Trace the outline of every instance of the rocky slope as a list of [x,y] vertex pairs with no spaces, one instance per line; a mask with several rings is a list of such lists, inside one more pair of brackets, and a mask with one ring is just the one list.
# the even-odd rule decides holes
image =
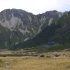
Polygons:
[[[41,31],[43,32],[40,33],[34,38],[23,43],[19,44],[13,47],[18,48],[16,47],[20,48],[31,47],[40,46],[42,44],[47,44],[49,42],[54,42],[60,44],[64,44],[62,45],[66,44],[66,45],[61,48],[68,48],[66,47],[70,48],[70,46],[68,44],[70,44],[70,12],[65,12],[64,15],[55,22],[49,26],[48,26]],[[69,46],[66,46],[67,45]]]
[[[29,39],[31,39],[41,32],[46,26],[50,26],[50,25],[58,20],[63,14],[60,12],[53,10],[55,11],[49,11],[42,14],[35,15],[33,14],[20,9],[6,9],[0,12],[0,28],[3,28],[0,30],[2,37],[0,35],[0,40],[4,40],[1,42],[0,43],[3,45],[0,45],[4,47],[3,48],[9,47],[13,45],[15,45],[19,43],[21,43]],[[5,31],[2,31],[3,30]]]

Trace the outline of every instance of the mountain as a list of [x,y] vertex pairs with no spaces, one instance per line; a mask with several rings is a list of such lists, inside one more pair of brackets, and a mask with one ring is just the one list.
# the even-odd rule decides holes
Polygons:
[[27,41],[29,39],[31,39],[38,35],[45,27],[49,26],[53,23],[57,21],[63,14],[62,13],[55,10],[53,11],[48,11],[42,14],[35,15],[33,14],[20,9],[6,9],[0,12],[0,48],[8,48],[14,45]]
[[40,46],[42,44],[47,44],[49,42],[54,42],[59,44],[63,44],[70,43],[70,12],[64,12],[62,17],[60,17],[56,22],[52,22],[54,23],[52,24],[49,26],[48,26],[41,31],[37,36],[32,39],[29,40],[23,43],[19,44],[13,47],[16,48],[20,48],[31,47]]

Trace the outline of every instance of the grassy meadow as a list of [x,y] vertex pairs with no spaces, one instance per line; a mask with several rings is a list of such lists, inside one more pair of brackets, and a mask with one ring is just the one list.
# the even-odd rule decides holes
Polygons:
[[[61,51],[55,52],[57,51],[53,52],[49,52],[45,53],[46,52],[38,54],[38,56],[25,56],[17,57],[19,56],[15,57],[11,57],[13,56],[7,57],[9,56],[5,57],[0,57],[0,70],[70,70],[70,51],[67,51],[63,50],[65,51]],[[61,56],[56,57],[52,57],[52,54],[58,54]],[[40,57],[40,55],[44,55],[44,57]],[[48,56],[50,57],[47,57]]]

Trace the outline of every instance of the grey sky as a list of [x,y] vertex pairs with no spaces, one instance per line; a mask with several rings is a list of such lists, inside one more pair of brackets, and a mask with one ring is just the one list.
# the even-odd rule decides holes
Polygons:
[[26,11],[31,12],[35,14],[43,13],[50,10],[55,10],[64,12],[65,11],[69,11],[70,9],[70,0],[0,0],[0,11],[4,10],[5,9],[10,9],[14,8],[18,9],[22,9]]

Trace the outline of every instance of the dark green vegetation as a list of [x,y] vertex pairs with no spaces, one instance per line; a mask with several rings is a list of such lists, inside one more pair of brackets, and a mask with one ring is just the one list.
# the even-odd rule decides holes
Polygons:
[[[62,16],[62,17],[58,19],[58,21],[53,23],[52,25],[48,26],[39,34],[34,38],[23,43],[17,45],[12,48],[19,48],[32,47],[40,46],[42,44],[47,44],[49,42],[54,42],[59,44],[60,46],[56,47],[54,47],[50,48],[50,50],[55,50],[53,49],[57,50],[66,48],[70,48],[70,43],[69,45],[70,41],[70,12],[66,13]],[[62,45],[60,45],[61,43]],[[49,51],[49,47],[48,49]]]

